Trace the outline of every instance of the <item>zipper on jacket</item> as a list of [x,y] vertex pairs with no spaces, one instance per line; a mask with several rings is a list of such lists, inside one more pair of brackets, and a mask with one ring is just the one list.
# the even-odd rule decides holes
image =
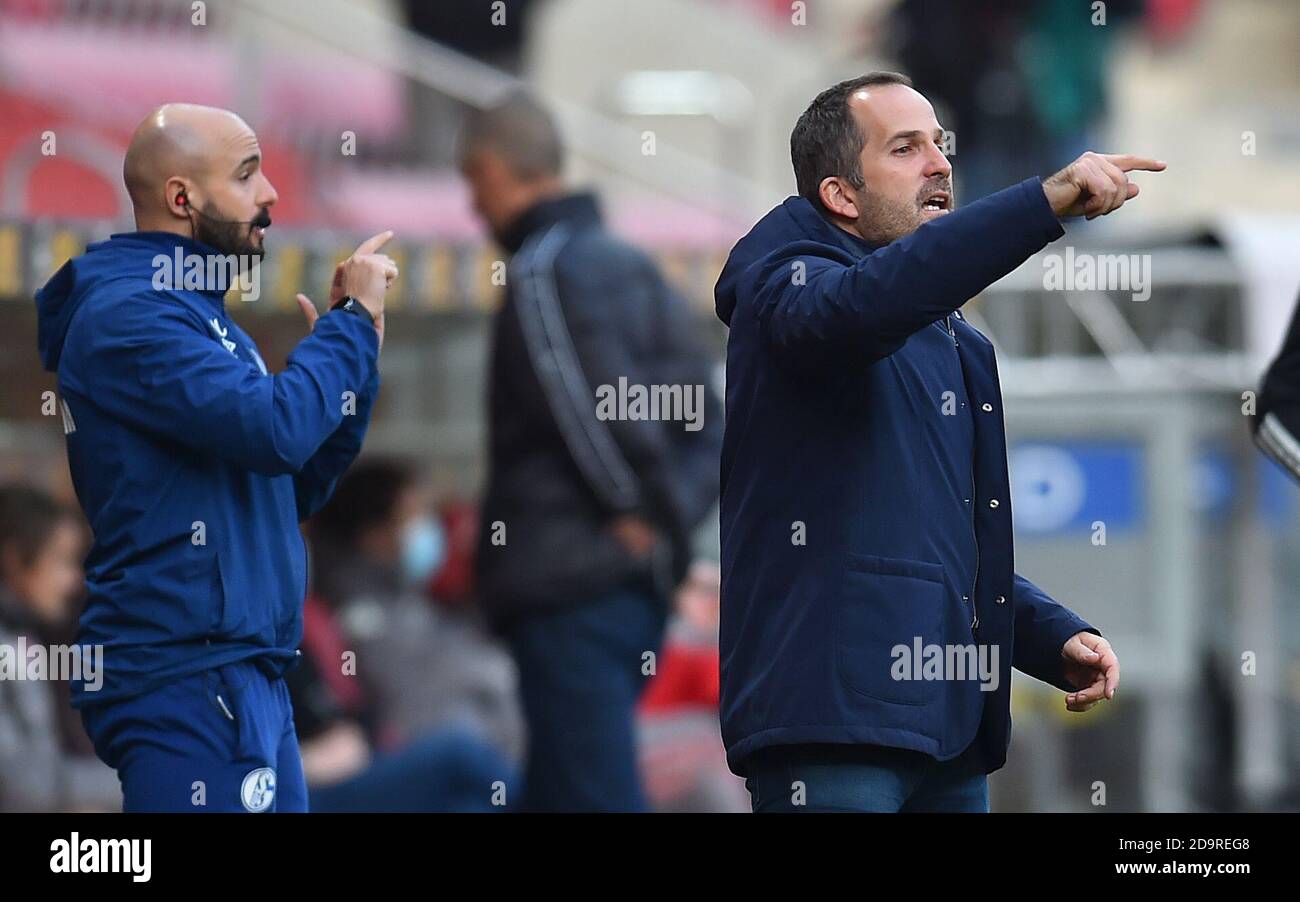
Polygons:
[[959,346],[959,344],[955,332],[951,324],[951,314],[945,317],[945,323],[949,335],[953,342],[955,348]]

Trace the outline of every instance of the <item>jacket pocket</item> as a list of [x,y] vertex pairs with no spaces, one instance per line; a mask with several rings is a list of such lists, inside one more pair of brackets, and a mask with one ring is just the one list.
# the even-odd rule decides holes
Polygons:
[[842,683],[851,690],[875,699],[898,704],[927,705],[941,694],[935,680],[918,679],[921,661],[914,661],[918,639],[921,647],[940,642],[947,592],[943,566],[938,563],[847,553],[841,587],[836,602],[835,639],[836,666]]
[[219,555],[215,557],[213,598],[219,612],[219,625],[215,633],[222,639],[243,638],[248,631],[248,613],[239,595],[234,596],[228,591],[221,560]]
[[193,546],[186,537],[183,547],[164,558],[148,575],[151,586],[157,594],[151,608],[143,616],[156,628],[164,631],[171,640],[188,642],[208,640],[220,631],[223,613],[223,585],[215,550],[208,546]]

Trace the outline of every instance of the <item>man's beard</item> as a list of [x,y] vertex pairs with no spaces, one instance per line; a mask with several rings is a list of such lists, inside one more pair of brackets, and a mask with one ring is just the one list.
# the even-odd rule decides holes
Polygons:
[[260,259],[264,256],[265,247],[256,243],[253,234],[253,227],[265,228],[272,224],[268,209],[262,208],[251,222],[228,221],[213,205],[208,204],[194,220],[194,239],[213,248],[222,254]]
[[928,220],[924,215],[923,206],[925,198],[937,191],[946,191],[951,199],[950,209],[956,209],[956,198],[951,181],[946,180],[929,184],[911,201],[900,202],[873,192],[865,187],[857,192],[856,202],[860,212],[855,224],[856,232],[870,244],[884,246],[915,231]]

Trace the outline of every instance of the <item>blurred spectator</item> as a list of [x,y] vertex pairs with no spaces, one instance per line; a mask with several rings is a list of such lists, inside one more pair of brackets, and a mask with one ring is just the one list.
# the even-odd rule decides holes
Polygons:
[[[423,593],[445,558],[446,542],[441,522],[434,516],[427,492],[409,465],[395,460],[371,458],[356,464],[342,479],[330,503],[312,520],[309,529],[313,544],[314,593],[324,604],[307,606],[304,647],[310,650],[325,625],[336,625],[341,649],[355,652],[355,678],[373,701],[372,735],[383,748],[395,748],[435,729],[458,727],[482,737],[509,757],[520,757],[523,743],[522,722],[515,697],[515,670],[507,655],[484,631],[472,610],[436,606]],[[327,671],[340,669],[337,651],[321,666]]]
[[[436,42],[442,47],[475,59],[510,74],[518,74],[534,0],[509,0],[508,4],[493,0],[460,0],[454,3],[432,3],[425,0],[404,0],[403,5],[407,23],[414,33]],[[411,150],[416,160],[424,165],[442,167],[454,164],[454,129],[447,126],[464,118],[471,108],[458,99],[413,78],[409,83]]]
[[[668,612],[668,596],[690,564],[690,536],[717,500],[721,422],[720,406],[712,391],[708,357],[697,340],[698,321],[645,254],[616,239],[603,224],[594,195],[569,191],[562,179],[564,149],[552,117],[531,97],[520,93],[470,117],[461,142],[461,163],[477,211],[510,257],[503,307],[495,318],[489,369],[489,471],[478,556],[478,582],[486,611],[510,643],[517,664],[530,742],[523,807],[532,810],[644,810],[647,806],[636,768],[634,709],[645,682],[645,655],[658,650]],[[668,409],[634,411],[631,392],[669,397]]]
[[530,15],[538,4],[533,0],[509,0],[508,4],[494,0],[460,0],[456,3],[430,3],[423,0],[406,0],[403,4],[408,24],[413,31],[457,51],[501,69],[517,73],[528,28]]
[[[49,643],[49,635],[70,619],[82,586],[81,558],[84,550],[84,531],[74,514],[40,491],[19,485],[0,486],[0,645],[11,658],[22,640],[28,646]],[[56,697],[49,682],[0,678],[0,811],[122,810],[120,785],[115,772],[94,757],[67,753],[60,740]],[[26,667],[27,660],[16,660],[17,667]]]
[[329,608],[314,594],[307,599],[304,618],[304,651],[300,666],[287,675],[309,793],[309,811],[321,813],[372,812],[485,812],[502,810],[494,801],[494,783],[510,784],[517,768],[473,730],[458,728],[432,730],[407,743],[377,750],[371,738],[375,709],[360,678],[343,672],[348,643]]
[[669,625],[664,650],[640,704],[639,731],[641,767],[654,810],[676,812],[749,812],[749,798],[743,781],[730,772],[719,738],[719,670],[718,633],[720,602],[720,569],[714,562],[696,562],[676,595],[675,613]]
[[714,562],[698,561],[692,565],[686,580],[677,591],[675,598],[675,614],[670,622],[664,649],[655,675],[650,681],[640,705],[641,711],[651,714],[672,712],[688,708],[716,712],[720,696],[718,633],[720,602],[720,570]]
[[1104,5],[1105,24],[1094,24],[1093,5],[1072,0],[964,0],[959,5],[946,0],[903,0],[893,9],[891,41],[901,69],[911,77],[916,89],[936,101],[941,124],[956,137],[951,151],[964,161],[957,191],[966,203],[1020,180],[1026,171],[1049,174],[1090,147],[1106,109],[1106,70],[1110,49],[1122,25],[1139,10],[1140,0],[1112,0]]

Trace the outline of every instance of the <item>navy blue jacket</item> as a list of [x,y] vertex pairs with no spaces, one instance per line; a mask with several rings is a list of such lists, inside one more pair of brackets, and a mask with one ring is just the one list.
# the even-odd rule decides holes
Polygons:
[[250,337],[227,315],[223,290],[179,290],[154,287],[155,258],[216,253],[205,245],[172,234],[143,232],[115,235],[64,265],[37,295],[39,348],[45,368],[56,372],[73,485],[95,535],[86,563],[88,597],[77,639],[83,645],[103,645],[104,686],[93,692],[73,680],[73,704],[79,706],[139,694],[180,676],[250,657],[281,671],[297,658],[308,568],[298,523],[319,509],[360,449],[378,386],[376,329],[365,319],[343,311],[326,313],[290,355],[284,372],[269,375]]
[[[764,217],[733,249],[716,287],[717,313],[729,326],[721,511],[723,588],[721,633],[722,729],[730,766],[743,775],[745,757],[765,746],[808,743],[869,744],[915,749],[946,761],[968,749],[987,773],[1004,764],[1009,735],[1010,667],[1067,690],[1059,650],[1071,635],[1092,628],[1015,572],[1003,412],[993,346],[954,310],[1063,233],[1037,179],[1031,179],[948,214],[885,246],[874,247],[830,224],[806,199],[791,197]],[[998,652],[997,690],[983,692],[977,679],[899,680],[892,677],[896,646],[916,647],[982,645]]]

